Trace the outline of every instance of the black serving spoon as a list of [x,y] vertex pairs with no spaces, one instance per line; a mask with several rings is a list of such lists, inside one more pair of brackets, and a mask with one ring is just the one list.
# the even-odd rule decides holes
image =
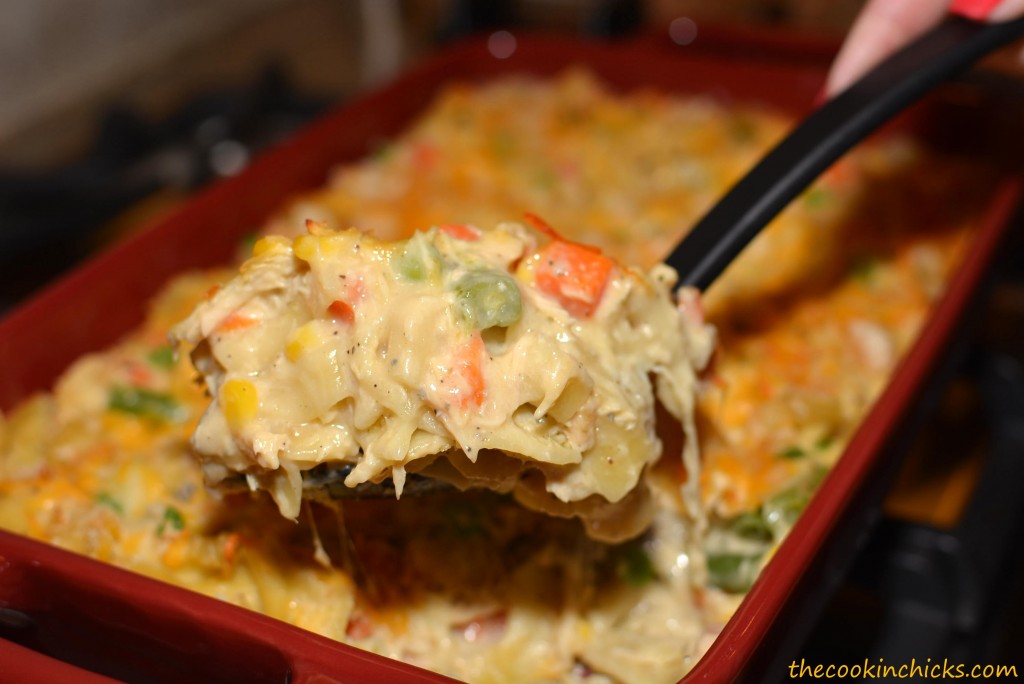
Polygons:
[[[1024,33],[1024,19],[998,23],[981,23],[952,15],[908,45],[888,58],[843,92],[820,107],[801,122],[749,172],[727,192],[674,249],[665,261],[679,272],[680,284],[705,290],[759,232],[769,222],[840,156],[935,86],[974,63],[978,59]],[[316,499],[347,499],[395,497],[395,487],[391,480],[348,487],[343,483],[353,464],[323,464],[303,474],[304,495]],[[408,474],[402,495],[422,495],[450,488],[447,483],[422,475]],[[225,482],[229,489],[245,487],[241,476]]]
[[957,16],[951,16],[885,60],[839,95],[826,102],[801,122],[773,149],[714,205],[675,248],[665,261],[679,272],[680,284],[705,290],[760,231],[770,221],[826,169],[852,147],[941,82],[961,71],[982,57],[1024,33],[1024,18],[1000,23],[982,23]]

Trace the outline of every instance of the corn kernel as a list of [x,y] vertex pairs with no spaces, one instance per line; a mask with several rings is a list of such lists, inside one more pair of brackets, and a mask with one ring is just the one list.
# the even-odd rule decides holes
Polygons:
[[576,630],[579,638],[585,641],[589,641],[593,635],[593,629],[591,625],[588,621],[580,619],[576,624]]
[[243,424],[255,418],[259,405],[258,391],[251,381],[237,379],[233,379],[225,382],[221,390],[220,397],[225,417],[230,427],[235,430],[239,429]]
[[319,237],[309,234],[304,234],[295,238],[292,245],[295,256],[305,261],[310,262],[316,258],[320,254],[321,241]]
[[295,362],[309,349],[319,345],[320,341],[320,337],[317,326],[315,321],[310,321],[292,332],[285,346],[285,352],[286,356],[290,361]]
[[280,236],[266,236],[259,239],[253,246],[253,256],[259,256],[270,251],[275,247],[288,245],[288,239]]

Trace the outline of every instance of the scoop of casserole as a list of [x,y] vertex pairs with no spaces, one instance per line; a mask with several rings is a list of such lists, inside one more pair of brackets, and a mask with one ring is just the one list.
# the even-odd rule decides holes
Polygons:
[[352,464],[345,486],[392,478],[400,495],[407,473],[418,472],[465,487],[480,486],[512,494],[524,505],[560,516],[579,516],[593,537],[609,540],[627,539],[648,527],[652,513],[644,470],[661,456],[662,444],[655,430],[655,404],[659,401],[683,426],[682,453],[689,487],[696,487],[698,463],[692,415],[697,374],[710,356],[714,338],[691,295],[673,299],[674,272],[663,264],[646,273],[622,266],[593,248],[565,240],[536,220],[539,229],[508,222],[488,231],[465,225],[436,226],[402,241],[384,242],[354,229],[333,231],[313,221],[299,238],[263,237],[235,278],[215,291],[172,331],[172,337],[193,345],[192,358],[214,398],[192,437],[211,485],[243,472],[250,488],[268,490],[286,517],[297,517],[303,493],[302,473],[324,463]]

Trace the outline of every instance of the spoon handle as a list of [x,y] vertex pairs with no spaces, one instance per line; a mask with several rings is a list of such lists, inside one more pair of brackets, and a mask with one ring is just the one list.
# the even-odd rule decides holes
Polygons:
[[706,289],[763,227],[828,167],[854,145],[943,80],[967,67],[981,57],[1024,33],[1024,19],[998,23],[980,23],[956,16],[951,16],[884,61],[847,89],[808,116],[721,198],[676,247],[665,261],[679,272],[681,284]]

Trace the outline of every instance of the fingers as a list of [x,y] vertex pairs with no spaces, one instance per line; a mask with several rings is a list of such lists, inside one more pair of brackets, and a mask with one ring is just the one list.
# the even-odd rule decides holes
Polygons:
[[[947,0],[869,0],[853,25],[832,67],[826,85],[826,94],[830,97],[842,91],[898,48],[913,40],[940,21],[947,11]],[[1024,5],[1024,0],[1005,0],[1012,3]]]
[[1024,0],[954,0],[950,7],[950,12],[972,19],[996,22],[1009,20],[1021,16],[1024,12]]
[[951,4],[946,0],[869,0],[853,25],[833,65],[826,83],[825,94],[830,97],[842,91],[897,49],[908,43],[939,22],[947,11],[978,21],[1006,21],[1024,15],[1024,0],[953,0]]

